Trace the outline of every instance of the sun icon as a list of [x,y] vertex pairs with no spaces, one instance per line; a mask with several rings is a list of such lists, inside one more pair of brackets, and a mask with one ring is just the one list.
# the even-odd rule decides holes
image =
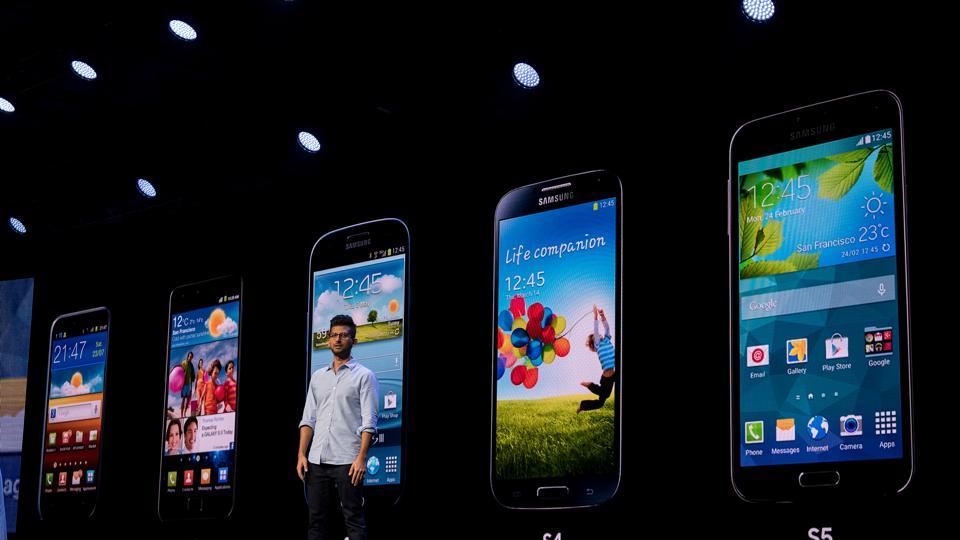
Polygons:
[[879,215],[885,215],[884,207],[889,203],[883,200],[884,193],[877,195],[876,192],[871,192],[871,197],[864,196],[865,204],[860,207],[865,211],[864,217],[871,216],[875,221]]

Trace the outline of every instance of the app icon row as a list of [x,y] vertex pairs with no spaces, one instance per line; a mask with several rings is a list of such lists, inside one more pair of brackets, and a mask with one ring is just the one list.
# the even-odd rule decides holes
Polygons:
[[[169,471],[167,474],[167,488],[174,488],[181,484],[184,487],[190,487],[196,485],[196,469],[187,469],[182,471]],[[200,468],[199,485],[209,485],[213,483],[212,472],[212,468]],[[226,484],[229,480],[228,467],[219,467],[217,470],[217,484]],[[182,478],[182,484],[179,482]]]
[[95,469],[87,469],[85,472],[81,469],[76,469],[71,472],[65,471],[60,471],[59,473],[49,472],[44,475],[44,482],[46,487],[53,487],[55,482],[55,474],[57,487],[64,487],[68,486],[68,475],[69,477],[69,485],[74,486],[79,486],[84,484],[91,485],[95,483]]
[[[864,331],[864,356],[871,357],[890,355],[893,351],[893,327],[866,327]],[[795,338],[786,340],[786,365],[808,363],[809,357],[808,338]],[[849,337],[835,332],[831,337],[825,340],[825,360],[841,359],[849,357]],[[746,357],[746,363],[748,367],[755,367],[766,366],[770,364],[769,344],[747,346]]]
[[[891,435],[897,433],[897,414],[895,410],[876,411],[874,417],[874,435]],[[850,414],[839,417],[839,433],[841,437],[863,436],[863,416],[858,414]],[[830,432],[830,423],[825,416],[816,415],[809,418],[805,425],[809,438],[814,441],[823,440]],[[796,440],[796,418],[782,418],[775,421],[775,441],[780,442],[788,442]],[[744,431],[746,444],[756,444],[764,442],[764,420],[746,421]]]
[[49,432],[47,438],[47,445],[51,447],[56,446],[59,440],[61,446],[76,444],[84,444],[85,440],[90,443],[95,443],[98,439],[98,429],[93,429],[88,431],[78,430],[71,430],[69,429],[61,432]]

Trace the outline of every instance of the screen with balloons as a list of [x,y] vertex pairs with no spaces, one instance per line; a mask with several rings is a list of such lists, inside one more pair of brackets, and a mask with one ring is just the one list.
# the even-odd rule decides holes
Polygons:
[[403,345],[406,254],[400,254],[314,272],[310,367],[311,375],[320,368],[331,363],[333,359],[328,347],[329,322],[336,315],[345,314],[351,316],[356,325],[356,343],[352,350],[353,358],[374,372],[379,384],[378,409],[378,431],[368,451],[364,486],[395,485],[400,483],[401,434],[403,402]]
[[225,296],[215,305],[172,314],[167,379],[163,449],[163,492],[171,495],[231,490],[234,474],[235,430],[236,425],[239,361],[239,316],[240,304],[236,297]]
[[99,478],[101,428],[105,365],[107,357],[107,324],[93,324],[80,327],[68,327],[54,332],[50,350],[49,396],[43,449],[43,468],[41,478],[41,495],[55,497],[96,491]]
[[612,474],[616,471],[614,378],[617,372],[615,324],[617,280],[616,197],[502,220],[499,225],[496,350],[494,355],[496,383],[495,474],[498,479],[525,479]]

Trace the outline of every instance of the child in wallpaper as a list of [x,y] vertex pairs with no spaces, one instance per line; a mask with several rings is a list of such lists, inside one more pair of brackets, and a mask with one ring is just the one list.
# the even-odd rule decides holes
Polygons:
[[[599,385],[590,381],[584,381],[580,384],[598,396],[597,400],[582,400],[577,410],[578,415],[581,411],[594,410],[602,407],[612,391],[616,374],[615,365],[615,352],[608,323],[603,310],[594,305],[593,309],[594,319],[594,332],[587,337],[586,344],[587,348],[596,353],[602,370],[602,374]],[[599,324],[602,320],[604,331],[601,337],[599,330]]]

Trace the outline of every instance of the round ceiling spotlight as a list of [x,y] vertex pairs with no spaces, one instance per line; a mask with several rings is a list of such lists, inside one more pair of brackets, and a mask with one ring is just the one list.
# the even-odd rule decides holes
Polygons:
[[197,37],[197,33],[193,27],[184,21],[174,19],[169,22],[169,27],[172,33],[184,41],[194,41]]
[[97,78],[97,72],[88,64],[79,60],[73,60],[71,63],[71,67],[78,76],[85,80],[93,80]]
[[757,22],[764,22],[772,18],[775,12],[775,5],[773,0],[743,0],[741,6],[745,16],[752,21]]
[[316,136],[309,132],[305,131],[300,131],[298,135],[298,140],[302,148],[308,152],[315,153],[321,149],[321,144]]
[[137,189],[144,197],[148,198],[152,198],[156,197],[157,193],[155,188],[152,183],[142,177],[137,180]]
[[526,63],[520,62],[515,64],[512,70],[514,81],[523,88],[530,89],[537,87],[540,83],[540,77],[536,69]]

